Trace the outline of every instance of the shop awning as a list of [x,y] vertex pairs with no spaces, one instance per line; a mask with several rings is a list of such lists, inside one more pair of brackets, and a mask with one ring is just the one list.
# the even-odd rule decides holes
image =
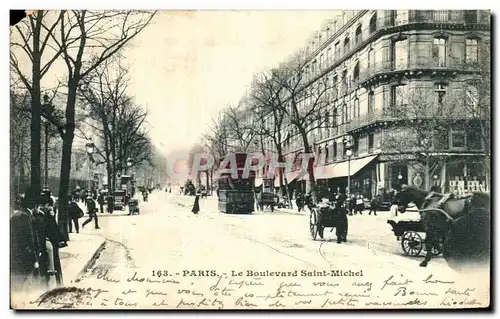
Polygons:
[[[294,181],[297,180],[301,171],[301,169],[290,172],[286,172],[286,180],[288,184],[289,184]],[[279,183],[280,178],[278,174],[275,178],[275,184],[274,182],[275,187],[281,186],[280,185],[280,181]],[[283,182],[285,182],[284,178],[283,177]]]
[[315,168],[315,179],[329,179],[334,178],[345,177],[349,175],[354,175],[376,158],[379,155],[373,155],[366,157],[362,158],[353,160],[350,161],[350,168],[348,171],[349,162],[347,161],[342,162],[318,167]]
[[263,179],[261,178],[255,178],[255,187],[260,187],[262,185],[263,181]]

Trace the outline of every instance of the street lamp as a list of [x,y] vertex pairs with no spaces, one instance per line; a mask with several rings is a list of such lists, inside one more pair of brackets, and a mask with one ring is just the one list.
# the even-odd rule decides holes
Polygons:
[[422,146],[424,147],[425,157],[425,189],[428,189],[429,187],[429,155],[428,150],[430,142],[430,141],[426,136],[422,141]]
[[399,188],[403,187],[402,186],[402,183],[401,185],[403,177],[401,173],[399,173],[398,178],[397,176],[398,180]]
[[87,162],[88,160],[88,189],[90,189],[90,185],[91,177],[90,178],[91,172],[91,162],[90,160],[92,155],[94,151],[95,146],[94,143],[90,142],[86,144],[86,151],[88,155]]
[[350,194],[351,190],[350,179],[351,179],[350,172],[350,161],[353,154],[352,149],[351,151],[352,146],[351,141],[351,136],[347,135],[344,140],[346,151],[346,155],[348,158],[348,163],[347,188],[347,209],[349,213],[350,211]]
[[127,170],[125,173],[127,174],[128,172],[128,167],[129,169],[132,165],[132,162],[130,157],[128,157],[126,162]]
[[[48,120],[45,120],[44,124],[45,134],[45,161],[44,166],[45,174],[44,189],[48,189],[48,136],[49,124]],[[43,105],[43,109],[47,117],[51,115],[54,109],[54,106],[50,103],[48,94],[44,94],[43,99],[44,103]]]

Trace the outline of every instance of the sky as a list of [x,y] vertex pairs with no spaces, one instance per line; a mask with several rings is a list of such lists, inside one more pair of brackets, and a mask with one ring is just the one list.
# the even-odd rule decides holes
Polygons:
[[148,120],[153,143],[159,147],[166,156],[172,151],[189,148],[200,139],[203,133],[208,131],[213,118],[224,107],[231,104],[236,104],[245,92],[254,74],[276,65],[304,45],[313,32],[319,30],[324,21],[335,16],[336,11],[160,11],[151,25],[135,38],[131,46],[125,53],[130,69],[130,93],[135,96],[137,102],[150,110]]

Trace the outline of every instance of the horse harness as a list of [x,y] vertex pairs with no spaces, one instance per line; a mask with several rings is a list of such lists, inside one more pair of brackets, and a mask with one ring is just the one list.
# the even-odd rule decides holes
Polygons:
[[465,214],[455,219],[448,214],[443,208],[444,204],[452,199],[457,200],[464,200],[464,206],[462,211],[468,211],[469,205],[471,201],[473,196],[472,194],[468,194],[457,198],[455,195],[451,194],[444,195],[431,191],[426,197],[423,202],[421,206],[425,207],[429,200],[436,195],[444,196],[444,202],[441,198],[439,205],[436,207],[434,207],[419,209],[420,214],[421,213],[429,211],[438,211],[442,213],[446,217],[447,221],[453,224],[458,220],[466,216],[468,214]]

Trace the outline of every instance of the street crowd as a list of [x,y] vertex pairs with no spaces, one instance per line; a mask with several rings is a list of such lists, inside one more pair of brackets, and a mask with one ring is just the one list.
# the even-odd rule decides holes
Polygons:
[[[69,246],[64,237],[58,224],[58,199],[54,197],[48,189],[44,189],[41,194],[28,187],[25,193],[17,197],[10,219],[11,249],[10,267],[11,273],[11,290],[18,292],[26,292],[34,289],[47,290],[63,285],[63,275],[59,253],[59,249]],[[69,233],[80,232],[80,219],[86,215],[78,203],[84,204],[88,217],[81,225],[82,229],[94,220],[94,229],[99,229],[98,212],[104,214],[106,205],[106,212],[112,215],[114,208],[114,201],[113,196],[108,195],[106,190],[82,189],[77,188],[69,195],[68,210],[68,225]],[[131,200],[134,194],[126,194],[124,202],[125,206],[129,205],[129,215],[139,209],[131,207],[133,201],[137,207],[137,200]],[[152,189],[141,189],[142,201],[147,201]]]

